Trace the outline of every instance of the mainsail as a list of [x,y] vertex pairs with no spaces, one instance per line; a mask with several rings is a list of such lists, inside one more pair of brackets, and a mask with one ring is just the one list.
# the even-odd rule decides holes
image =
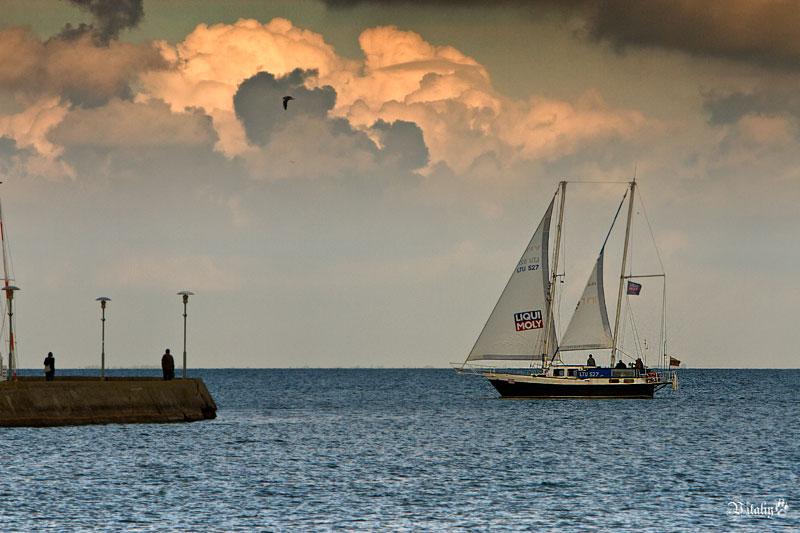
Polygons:
[[603,270],[604,248],[599,255],[587,282],[586,286],[568,326],[563,336],[559,349],[563,351],[576,350],[603,349],[612,348],[613,341],[606,306],[603,284]]
[[[468,357],[466,361],[475,360],[529,360],[542,355],[545,351],[546,337],[545,333],[549,306],[547,300],[547,294],[549,286],[548,247],[550,225],[555,197],[548,208]],[[554,321],[550,321],[550,357],[555,353],[557,344]]]

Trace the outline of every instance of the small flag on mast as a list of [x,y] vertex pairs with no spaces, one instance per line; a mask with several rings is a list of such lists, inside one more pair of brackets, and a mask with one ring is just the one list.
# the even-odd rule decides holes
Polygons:
[[642,287],[642,285],[638,283],[630,281],[628,281],[627,284],[627,294],[630,295],[639,295]]
[[680,360],[670,356],[669,366],[680,366],[681,363]]

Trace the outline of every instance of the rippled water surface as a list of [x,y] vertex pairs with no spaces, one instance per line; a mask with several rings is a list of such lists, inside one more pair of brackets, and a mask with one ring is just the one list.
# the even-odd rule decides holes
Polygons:
[[[352,531],[489,530],[572,531],[800,531],[800,371],[681,370],[681,391],[663,390],[650,400],[500,400],[484,378],[460,376],[449,370],[258,370],[197,370],[190,373],[204,379],[219,408],[217,420],[190,424],[0,429],[0,531],[130,530],[135,531],[298,531],[340,529]],[[778,517],[752,513],[754,509],[768,512],[781,499],[789,508]]]

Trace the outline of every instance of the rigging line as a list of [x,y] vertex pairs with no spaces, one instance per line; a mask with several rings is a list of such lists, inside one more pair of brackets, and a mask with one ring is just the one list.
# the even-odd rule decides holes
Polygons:
[[640,190],[639,198],[639,202],[645,217],[646,222],[650,233],[653,244],[659,263],[662,272],[664,272],[664,267],[656,241],[653,232],[646,210],[643,200],[643,196]]
[[629,184],[631,181],[578,181],[566,180],[570,184]]
[[627,196],[628,189],[626,189],[625,193],[615,215],[610,228],[605,239],[601,248],[601,255],[603,252],[606,244],[609,238],[614,226],[622,207]]
[[632,355],[620,348],[617,348],[617,349],[620,354],[625,356],[632,361],[634,360],[634,357]]
[[10,238],[8,234],[4,224],[4,233],[7,258],[8,268],[8,281],[15,281],[15,273],[13,261],[13,256],[11,247]]
[[628,313],[630,320],[635,350],[637,355],[642,353],[641,348],[642,345],[641,340],[635,320],[633,311],[631,305],[630,300],[630,296],[626,296],[626,303],[628,307]]
[[625,344],[625,337],[626,329],[624,326],[624,324],[627,318],[625,315],[625,309],[623,305],[622,315],[620,321],[622,325],[619,329],[619,332],[617,338],[617,352],[622,351],[620,347]]
[[[666,289],[666,276],[664,275],[662,298],[662,317],[660,347],[663,356],[665,356],[667,352],[666,346],[667,342],[667,312]],[[639,201],[640,205],[644,214],[653,245],[662,273],[666,272],[665,271],[659,249],[656,241],[654,235],[647,211],[643,200],[643,196],[640,190]]]
[[663,284],[662,309],[662,321],[661,342],[660,347],[664,356],[667,352],[667,317],[666,286],[666,278]]

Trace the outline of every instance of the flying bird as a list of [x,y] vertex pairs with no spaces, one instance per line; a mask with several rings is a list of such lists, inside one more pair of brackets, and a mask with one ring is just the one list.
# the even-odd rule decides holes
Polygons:
[[283,104],[284,110],[286,110],[288,105],[288,101],[295,99],[291,96],[284,96],[283,99]]

